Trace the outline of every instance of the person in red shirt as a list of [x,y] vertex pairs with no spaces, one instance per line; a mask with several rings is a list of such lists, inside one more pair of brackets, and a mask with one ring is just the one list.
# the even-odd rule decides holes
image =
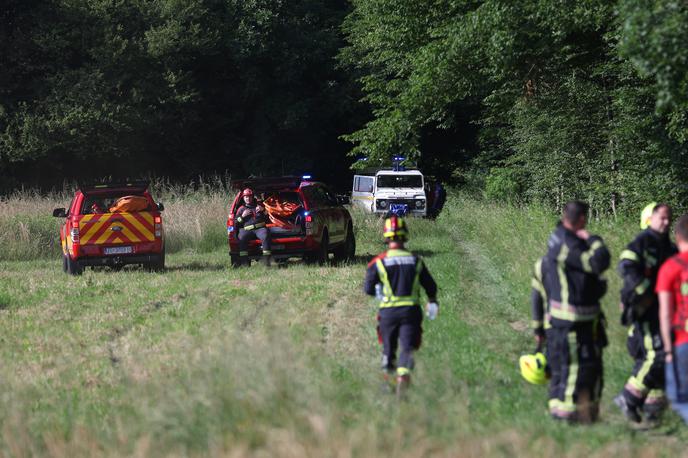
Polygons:
[[659,270],[656,288],[659,300],[659,310],[660,328],[665,356],[666,394],[674,410],[688,423],[688,213],[676,221],[675,232],[679,253],[667,260]]

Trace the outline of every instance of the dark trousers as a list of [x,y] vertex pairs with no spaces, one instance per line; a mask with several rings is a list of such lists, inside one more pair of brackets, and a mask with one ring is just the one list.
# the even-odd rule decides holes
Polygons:
[[623,393],[628,404],[635,407],[644,407],[645,411],[660,410],[664,407],[664,394],[665,378],[663,345],[660,332],[659,320],[654,318],[649,320],[638,320],[631,325],[627,342],[627,348],[630,355],[634,360],[632,374],[624,386]]
[[603,386],[603,373],[602,350],[606,343],[606,337],[603,326],[597,322],[573,323],[569,326],[563,327],[552,327],[547,332],[547,359],[551,372],[551,377],[549,389],[549,410],[553,417],[570,420],[596,421],[599,411],[599,403]]
[[[404,375],[413,368],[413,352],[420,347],[422,339],[422,327],[423,313],[421,307],[417,306],[408,306],[381,308],[378,317],[378,337],[383,346],[383,369],[391,371],[397,368],[397,374]],[[400,350],[398,365],[396,361],[396,353],[399,346]]]
[[262,246],[263,254],[271,254],[270,248],[271,246],[271,239],[269,230],[265,227],[257,229],[249,230],[240,229],[238,235],[240,256],[248,256],[248,247],[249,241],[256,239],[261,240]]

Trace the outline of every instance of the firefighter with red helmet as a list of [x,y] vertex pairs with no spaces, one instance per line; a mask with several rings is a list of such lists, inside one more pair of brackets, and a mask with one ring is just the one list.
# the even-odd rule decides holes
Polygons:
[[[384,237],[389,249],[375,257],[368,265],[364,285],[365,294],[380,298],[380,307],[378,315],[378,337],[383,346],[382,365],[384,379],[396,381],[396,393],[401,396],[410,383],[410,372],[414,366],[413,352],[419,348],[421,343],[423,313],[420,303],[420,286],[424,288],[428,296],[427,317],[434,320],[439,309],[436,298],[437,287],[422,258],[405,249],[404,243],[408,240],[408,230],[403,218],[393,215],[385,220]],[[400,350],[398,361],[396,357],[398,346]]]
[[269,230],[266,226],[268,219],[267,214],[264,207],[257,202],[252,189],[247,188],[242,191],[242,198],[244,202],[238,209],[236,213],[235,220],[239,229],[238,233],[240,265],[250,265],[249,253],[248,248],[249,241],[256,239],[260,240],[262,244],[262,261],[264,265],[269,266],[271,261],[271,239]]

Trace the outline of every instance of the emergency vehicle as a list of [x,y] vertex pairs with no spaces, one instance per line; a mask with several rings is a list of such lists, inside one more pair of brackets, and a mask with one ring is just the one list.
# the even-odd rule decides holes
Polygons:
[[155,203],[148,190],[149,183],[145,181],[138,182],[80,185],[68,208],[58,208],[53,211],[53,217],[65,218],[60,230],[60,238],[63,255],[63,270],[73,275],[81,274],[85,267],[107,266],[117,268],[130,264],[139,264],[151,270],[159,271],[164,270],[165,258],[165,241],[161,213],[165,209],[161,203]]
[[423,174],[417,169],[406,169],[396,166],[392,168],[366,169],[354,175],[351,198],[352,204],[370,213],[385,214],[394,213],[401,216],[408,215],[423,217],[427,216],[427,199]]
[[[353,260],[356,247],[352,218],[341,199],[337,198],[325,184],[311,180],[310,176],[298,177],[289,176],[272,178],[259,178],[233,181],[231,186],[238,191],[229,205],[229,213],[226,225],[228,237],[229,251],[232,266],[239,266],[239,254],[238,229],[235,225],[236,212],[242,204],[241,190],[251,188],[260,204],[265,207],[269,220],[266,226],[270,232],[272,257],[276,262],[285,262],[292,258],[300,258],[308,262],[323,264],[329,260],[329,254],[332,253],[336,262]],[[259,240],[252,240],[249,244],[249,259],[259,259],[262,255],[261,244]]]

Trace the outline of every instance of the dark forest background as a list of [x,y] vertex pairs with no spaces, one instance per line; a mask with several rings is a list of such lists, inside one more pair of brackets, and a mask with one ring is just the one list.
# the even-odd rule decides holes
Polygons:
[[0,189],[6,192],[21,186],[48,188],[66,181],[108,177],[162,176],[185,182],[201,175],[243,176],[312,173],[344,190],[350,185],[351,166],[388,164],[393,155],[403,154],[427,173],[495,199],[540,202],[554,206],[571,197],[585,198],[600,213],[631,212],[651,200],[666,200],[685,209],[688,195],[688,4],[664,0],[534,0],[529,2],[428,0],[3,0],[0,17]]

